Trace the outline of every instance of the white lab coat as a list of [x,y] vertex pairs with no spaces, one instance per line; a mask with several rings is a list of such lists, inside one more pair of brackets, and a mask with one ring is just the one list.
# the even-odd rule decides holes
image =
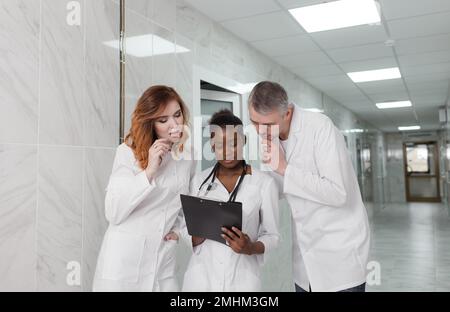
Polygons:
[[[203,243],[193,248],[193,253],[184,276],[182,291],[259,291],[261,287],[260,274],[260,269],[264,261],[264,254],[256,255],[245,255],[236,253],[227,245],[211,240],[206,239]],[[267,174],[252,167],[252,175],[247,174],[238,191],[236,202],[242,202],[243,212],[243,231],[254,241],[260,241],[265,245],[265,255],[275,248],[279,242],[278,221],[278,191],[274,180]],[[206,184],[202,189],[199,196],[215,200],[228,201],[230,195],[221,182],[216,178],[214,186],[205,197]],[[211,168],[196,175],[193,179],[191,185],[191,195],[197,196],[200,185],[212,170]]]
[[109,225],[105,235],[98,259],[93,288],[94,291],[177,291],[178,287],[175,277],[175,251],[176,241],[164,241],[164,236],[171,231],[179,231],[179,227],[183,224],[179,194],[188,192],[189,188],[190,178],[195,169],[195,163],[191,160],[174,160],[171,154],[165,156],[155,178],[149,181],[144,170],[140,168],[131,148],[122,143],[117,149],[112,171],[107,189],[105,201],[105,212]]
[[295,283],[307,291],[311,285],[311,291],[337,291],[353,287],[365,283],[370,240],[369,227],[367,213],[362,200],[357,180],[346,146],[344,137],[328,117],[322,114],[305,111],[295,106],[288,139],[282,143],[285,148],[288,165],[284,177],[272,172],[282,194],[286,198],[291,210],[293,238],[293,273]]

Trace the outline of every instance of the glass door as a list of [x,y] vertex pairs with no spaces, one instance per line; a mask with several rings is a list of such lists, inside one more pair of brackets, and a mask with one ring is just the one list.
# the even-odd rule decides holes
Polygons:
[[441,202],[439,179],[439,167],[437,142],[426,142],[424,143],[404,143],[404,154],[405,174],[406,192],[407,202]]

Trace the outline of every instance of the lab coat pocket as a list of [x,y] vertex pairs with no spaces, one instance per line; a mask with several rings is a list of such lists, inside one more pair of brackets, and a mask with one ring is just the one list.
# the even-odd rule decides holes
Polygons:
[[240,271],[238,276],[238,280],[235,280],[235,281],[231,287],[230,291],[247,292],[257,292],[261,290],[261,280],[259,275],[252,270],[246,269]]
[[259,275],[253,272],[249,272],[249,278],[248,289],[243,290],[243,291],[256,292],[261,291],[261,279]]
[[167,278],[172,277],[175,275],[176,271],[176,251],[177,241],[173,240],[168,240],[170,241],[165,241],[163,242],[164,246],[161,253],[160,275],[160,279],[163,279]]
[[207,268],[203,264],[199,259],[193,259],[191,258],[186,271],[184,275],[183,281],[182,292],[187,292],[212,291],[211,278],[208,278]]
[[169,240],[164,242],[165,246],[164,251],[165,249],[165,253],[163,256],[165,260],[165,262],[170,262],[176,255],[176,248],[178,241],[174,240]]
[[200,255],[203,244],[204,246],[206,242],[206,239],[205,241],[198,245],[192,247],[193,255],[193,256],[197,256]]
[[102,277],[104,279],[137,283],[139,279],[140,267],[145,244],[145,237],[117,231],[110,231],[108,234],[104,256],[104,263]]

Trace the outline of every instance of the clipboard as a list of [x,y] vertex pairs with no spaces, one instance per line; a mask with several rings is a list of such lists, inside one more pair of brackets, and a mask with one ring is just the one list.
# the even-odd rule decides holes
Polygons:
[[181,194],[180,196],[184,215],[189,235],[213,240],[225,244],[227,242],[221,237],[222,232],[221,227],[225,227],[231,229],[233,226],[242,231],[242,203],[238,202],[224,202],[186,195]]

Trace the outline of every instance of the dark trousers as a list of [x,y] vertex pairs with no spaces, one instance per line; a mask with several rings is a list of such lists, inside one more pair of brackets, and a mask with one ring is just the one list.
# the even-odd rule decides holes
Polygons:
[[[358,286],[343,290],[339,291],[340,292],[365,292],[365,283],[362,284]],[[296,292],[308,292],[302,288],[296,284],[295,283],[295,288]],[[311,288],[309,285],[309,292],[311,292]]]

